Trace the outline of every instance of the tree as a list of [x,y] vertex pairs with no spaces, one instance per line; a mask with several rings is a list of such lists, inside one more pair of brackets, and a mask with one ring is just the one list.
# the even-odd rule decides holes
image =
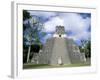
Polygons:
[[29,12],[27,10],[23,10],[23,21],[24,21],[30,18],[31,17]]
[[81,40],[81,46],[79,46],[80,52],[86,53],[85,54],[86,58],[90,58],[91,56],[91,41],[89,40]]
[[[23,36],[24,36],[24,32],[27,28],[27,25],[24,24],[24,21],[28,20],[31,16],[30,15],[30,14],[27,10],[23,10]],[[23,38],[23,62],[24,64],[27,60],[27,56],[28,50],[27,51],[28,48],[29,47],[25,45],[25,42],[28,40],[24,37]]]
[[[25,27],[25,28],[23,28],[24,31],[23,31],[24,38],[23,39],[24,41],[23,41],[24,45],[28,45],[28,54],[27,54],[27,62],[29,62],[30,53],[31,53],[31,45],[38,44],[41,45],[41,41],[40,41],[40,38],[41,36],[44,36],[44,32],[42,30],[43,30],[43,23],[40,20],[38,16],[32,15],[31,17],[28,17],[29,19],[26,19],[26,15],[25,15],[25,18],[23,19],[24,21],[28,21],[24,25],[23,27]],[[27,13],[26,11],[25,13]],[[42,35],[40,36],[40,35]],[[27,15],[28,15],[28,14]],[[26,19],[26,20],[25,19]]]
[[91,42],[89,40],[86,45],[86,49],[87,49],[86,53],[86,57],[89,57],[90,59],[91,55]]

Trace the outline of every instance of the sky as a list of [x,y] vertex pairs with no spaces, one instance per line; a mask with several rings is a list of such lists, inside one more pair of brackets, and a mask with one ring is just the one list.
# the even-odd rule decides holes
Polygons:
[[56,26],[60,25],[65,27],[66,35],[69,37],[67,38],[72,38],[75,42],[76,43],[79,45],[80,45],[80,41],[83,40],[90,40],[91,34],[91,14],[89,13],[80,13],[74,12],[76,13],[66,12],[54,12],[38,11],[27,11],[29,12],[31,16],[35,16],[34,15],[38,17],[39,17],[40,21],[43,23],[44,29],[43,31],[46,32],[46,36],[40,40],[44,41],[45,44],[46,40],[46,39],[50,38],[54,35],[53,34],[55,31]]

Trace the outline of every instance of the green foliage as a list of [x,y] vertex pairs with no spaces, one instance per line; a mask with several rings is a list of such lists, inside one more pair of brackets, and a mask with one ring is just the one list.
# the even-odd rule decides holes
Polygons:
[[86,57],[91,57],[91,42],[89,40],[86,46]]
[[[38,49],[42,49],[42,44],[40,40],[40,37],[42,37],[46,35],[44,32],[41,31],[44,29],[43,24],[40,20],[39,17],[34,15],[32,17],[30,14],[27,10],[23,10],[23,44],[24,46],[28,46],[29,47],[29,46],[34,47],[34,44],[38,44],[40,48]],[[28,48],[23,47],[23,61],[25,64],[26,60],[31,59],[34,53],[33,54],[34,50],[32,51],[31,49],[29,52],[29,48]],[[25,21],[28,23],[24,24],[24,22]],[[27,57],[28,55],[29,53],[29,57]],[[28,44],[29,45],[26,44],[27,42]]]
[[28,10],[23,10],[23,21],[25,21],[25,20],[30,18],[31,17],[29,12],[26,11]]
[[81,43],[83,45],[79,46],[80,52],[85,53],[86,58],[90,58],[91,56],[91,41],[87,40],[82,40]]
[[27,20],[28,19],[29,20],[27,24],[23,24],[23,30],[24,34],[23,32],[24,37],[22,38],[26,38],[22,40],[25,40],[26,43],[27,41],[31,44],[37,43],[41,43],[40,40],[40,36],[39,35],[41,35],[41,37],[45,36],[46,35],[45,32],[42,32],[43,28],[44,30],[43,24],[40,20],[38,16],[32,15],[34,16],[30,16],[30,14],[27,10],[23,10],[23,21]]

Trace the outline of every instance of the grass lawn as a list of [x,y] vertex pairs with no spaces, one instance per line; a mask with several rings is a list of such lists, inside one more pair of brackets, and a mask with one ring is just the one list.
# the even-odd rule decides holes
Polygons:
[[79,67],[86,66],[90,66],[90,64],[81,63],[79,64],[70,64],[58,65],[54,65],[42,64],[37,64],[27,63],[29,64],[25,64],[23,65],[23,69],[38,69],[42,68],[40,69],[47,68],[55,68],[68,67]]

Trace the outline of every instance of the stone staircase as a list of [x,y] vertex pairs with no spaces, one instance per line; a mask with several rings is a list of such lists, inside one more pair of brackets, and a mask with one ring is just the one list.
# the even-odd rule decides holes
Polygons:
[[71,63],[68,50],[66,47],[66,39],[64,38],[55,38],[53,50],[51,55],[52,55],[51,59],[50,62],[51,60],[50,64],[55,65],[55,64],[59,64],[58,61],[60,57],[62,60],[61,59],[62,63],[63,64],[70,64]]

